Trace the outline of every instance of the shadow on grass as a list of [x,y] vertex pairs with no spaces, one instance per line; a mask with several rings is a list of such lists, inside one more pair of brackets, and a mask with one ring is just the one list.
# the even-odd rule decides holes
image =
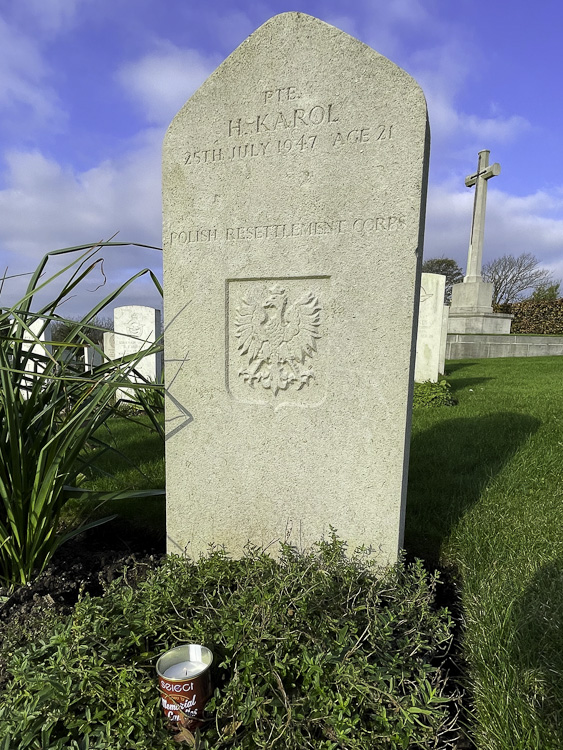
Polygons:
[[453,363],[447,362],[445,377],[451,385],[453,395],[457,391],[484,383],[488,381],[494,380],[497,378],[485,377],[470,377],[472,373],[468,372],[469,377],[455,378],[451,382],[450,376],[460,371],[465,370],[478,365],[478,362],[470,361],[464,361]]
[[476,386],[489,381],[494,380],[494,378],[484,377],[476,377],[474,378],[460,378],[453,381],[449,381],[451,386],[451,390],[453,394],[464,389]]
[[479,498],[484,488],[514,454],[526,439],[538,429],[540,421],[532,417],[512,412],[501,412],[481,417],[449,419],[413,435],[411,442],[404,545],[409,555],[421,557],[431,564],[438,564],[443,543],[464,514]]
[[[540,568],[513,609],[514,630],[513,655],[515,663],[520,664],[522,669],[531,672],[531,676],[540,682],[541,688],[528,696],[530,701],[539,705],[539,712],[550,735],[549,739],[552,743],[549,747],[563,747],[563,559],[558,559],[545,565]],[[534,679],[530,683],[530,688],[536,687]]]
[[447,360],[445,366],[445,374],[446,378],[451,374],[464,369],[477,366],[480,362],[471,360],[467,361],[455,361]]

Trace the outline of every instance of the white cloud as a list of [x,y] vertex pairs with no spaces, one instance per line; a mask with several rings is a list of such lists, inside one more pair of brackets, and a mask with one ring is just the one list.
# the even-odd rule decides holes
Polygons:
[[524,213],[528,214],[533,213],[545,215],[553,213],[557,216],[563,213],[563,193],[560,191],[556,191],[552,194],[544,190],[539,190],[532,194],[525,196],[512,196],[505,193],[501,193],[503,205],[510,211],[514,213]]
[[472,30],[429,11],[427,6],[419,0],[396,0],[366,7],[364,23],[336,16],[330,21],[354,33],[354,28],[360,28],[363,39],[372,47],[406,69],[421,86],[427,99],[434,147],[460,149],[461,144],[472,150],[495,144],[505,144],[515,141],[530,130],[533,125],[519,113],[500,111],[495,103],[477,102],[478,110],[460,106],[459,102],[462,92],[481,74],[480,61],[487,57],[477,55],[482,40],[472,37]]
[[519,255],[524,252],[530,252],[536,256],[543,265],[558,263],[563,259],[563,201],[542,191],[529,196],[519,197],[508,195],[499,191],[494,191],[491,197],[490,225],[487,230],[490,241],[497,250],[493,257],[504,254]]
[[513,141],[529,130],[532,125],[523,117],[516,114],[505,115],[495,104],[491,104],[489,116],[485,117],[469,112],[464,112],[456,106],[456,98],[468,81],[472,74],[472,70],[466,42],[458,38],[456,29],[449,28],[447,37],[441,39],[433,45],[419,50],[412,56],[412,73],[425,92],[428,104],[433,139],[439,141],[451,138],[462,139],[468,137],[480,143],[505,143]]
[[563,296],[563,257],[559,260],[555,261],[552,263],[544,264],[544,266],[552,275],[555,280],[560,282],[559,296]]
[[468,137],[475,142],[477,148],[482,144],[507,143],[514,141],[532,128],[531,124],[523,117],[517,115],[482,118],[475,115],[466,114],[456,110],[449,94],[434,91],[430,85],[425,87],[433,138],[440,141],[454,136],[458,139]]
[[481,118],[474,115],[466,116],[460,113],[459,118],[460,129],[467,132],[475,138],[479,138],[481,142],[504,143],[514,141],[530,129],[531,125],[527,119],[518,115],[513,115],[509,117],[485,118]]
[[[357,18],[335,15],[329,18],[329,22],[355,36],[360,32],[361,37],[372,47],[406,69],[422,87],[428,104],[433,144],[437,145],[450,138],[462,139],[468,136],[503,141],[517,137],[528,125],[523,119],[516,116],[503,117],[500,113],[485,119],[472,114],[465,114],[456,107],[456,98],[472,73],[470,48],[471,42],[458,26],[429,13],[419,0],[396,0],[391,3],[372,4],[367,8],[363,25]],[[417,36],[415,41],[411,36],[415,28]]]
[[11,126],[21,135],[26,129],[49,124],[56,127],[60,126],[64,118],[57,95],[46,83],[50,70],[42,56],[37,44],[0,18],[0,111],[2,111],[2,128],[9,131]]
[[[0,244],[2,259],[0,274],[8,265],[10,275],[33,270],[45,253],[59,248],[108,239],[118,231],[117,240],[160,246],[161,209],[160,190],[160,146],[162,131],[147,131],[138,138],[134,148],[117,161],[106,160],[93,169],[80,172],[49,159],[39,151],[12,151],[7,156],[6,188],[0,191]],[[102,296],[142,267],[149,266],[160,276],[161,256],[158,252],[136,248],[108,249],[103,252],[108,285],[98,293]],[[158,305],[158,299],[149,287],[140,292],[138,286],[124,298],[123,304],[138,302]],[[3,304],[15,301],[24,289],[25,279],[14,279],[6,283],[2,294]],[[67,307],[67,313],[84,310],[85,301],[75,297]],[[50,264],[54,270],[62,264],[60,260]]]
[[[250,18],[248,13],[238,9],[233,8],[228,11],[224,6],[211,12],[210,19],[213,30],[213,36],[217,46],[228,51],[231,51],[256,29],[257,23]],[[254,17],[259,9],[255,4],[252,9]],[[278,11],[273,9],[272,14]],[[222,60],[217,59],[217,64]]]
[[134,62],[126,63],[118,73],[118,80],[131,98],[140,106],[146,119],[153,124],[169,123],[186,101],[213,71],[220,61],[219,59],[208,59],[195,50],[179,48],[169,42],[160,42],[156,51]]
[[32,21],[43,30],[51,34],[67,29],[71,27],[75,19],[78,6],[89,0],[18,0],[19,12],[27,18],[28,22]]
[[[419,50],[420,44],[424,44],[424,50],[438,48],[447,45],[450,35],[450,27],[439,18],[431,15],[420,0],[394,0],[390,2],[375,3],[370,0],[358,0],[353,4],[348,4],[347,13],[343,13],[339,7],[333,9],[327,6],[323,19],[352,36],[360,39],[381,54],[385,55],[413,75],[422,65],[413,54],[413,50]],[[416,35],[416,41],[412,43],[411,38],[413,31]]]
[[[108,238],[118,230],[118,239],[160,244],[160,153],[163,127],[222,60],[160,40],[150,53],[121,67],[116,78],[155,129],[142,131],[120,158],[103,160],[92,169],[82,171],[49,158],[40,150],[12,150],[6,157],[5,189],[0,191],[0,274],[7,262],[12,273],[32,269],[48,249]],[[473,40],[463,38],[463,30],[431,17],[419,0],[397,0],[391,3],[370,4],[364,17],[334,16],[328,21],[362,38],[406,68],[423,86],[429,103],[435,158],[445,168],[451,169],[453,148],[468,154],[466,173],[470,173],[478,148],[513,141],[532,127],[524,117],[491,109],[484,115],[458,107],[458,97],[472,74],[467,48]],[[533,252],[557,277],[563,277],[563,191],[539,191],[523,197],[506,194],[490,187],[485,238],[485,261],[506,253]],[[55,93],[48,86],[50,71],[37,44],[27,34],[18,33],[0,18],[0,112],[5,123],[12,118],[20,131],[26,119],[36,125],[61,123],[63,114]],[[463,175],[456,174],[454,180],[429,185],[425,258],[446,255],[465,267],[474,192],[463,188]],[[43,29],[63,30],[73,23],[81,0],[26,0],[27,13],[33,11]],[[121,251],[107,252],[106,275],[115,283],[143,265],[160,266],[160,256],[140,250]],[[234,18],[242,36],[250,22],[244,14],[222,17],[222,33],[227,35]],[[145,302],[144,292],[127,295],[125,302]],[[24,283],[13,281],[8,290],[13,299]],[[440,146],[447,139],[451,140],[452,150]],[[79,309],[80,299],[72,302]]]
[[[543,190],[524,197],[515,196],[489,188],[488,196],[483,258],[485,262],[506,254],[517,256],[525,252],[532,252],[538,259],[542,267],[548,268],[563,279],[563,199],[559,192],[549,193]],[[445,256],[455,259],[463,269],[466,265],[473,206],[473,190],[462,192],[452,188],[452,183],[443,183],[429,188],[424,258]]]
[[345,32],[353,37],[358,38],[360,34],[359,33],[356,20],[349,15],[339,14],[335,14],[331,15],[327,15],[324,20],[329,24]]
[[472,208],[472,196],[469,192],[465,193],[453,191],[449,185],[429,186],[424,251],[424,258],[443,257],[453,258],[463,269],[466,263]]

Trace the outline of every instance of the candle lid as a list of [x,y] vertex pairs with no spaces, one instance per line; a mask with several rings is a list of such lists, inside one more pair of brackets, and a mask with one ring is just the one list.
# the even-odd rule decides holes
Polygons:
[[[199,662],[204,665],[198,673],[190,677],[195,677],[207,670],[212,663],[213,659],[213,654],[207,647],[197,644],[187,644],[173,648],[161,655],[156,664],[156,669],[157,673],[160,677],[164,677],[166,670],[179,663],[187,661],[194,662]],[[171,682],[183,682],[185,678],[165,678]]]

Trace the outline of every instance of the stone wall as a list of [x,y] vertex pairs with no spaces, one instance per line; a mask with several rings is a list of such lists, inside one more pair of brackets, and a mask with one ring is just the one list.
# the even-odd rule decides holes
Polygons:
[[498,335],[458,334],[447,334],[446,359],[513,357],[546,356],[563,355],[563,336]]

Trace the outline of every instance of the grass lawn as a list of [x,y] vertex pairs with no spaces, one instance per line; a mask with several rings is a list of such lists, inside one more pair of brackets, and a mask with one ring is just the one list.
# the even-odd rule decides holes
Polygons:
[[[97,433],[97,437],[114,448],[100,455],[82,486],[102,493],[125,489],[142,490],[165,488],[164,442],[151,425],[147,417],[141,416],[134,422],[128,419],[116,417],[108,420]],[[115,514],[119,517],[111,522],[113,532],[118,527],[129,528],[133,533],[150,531],[156,543],[164,545],[166,520],[164,495],[151,497],[110,501],[97,508],[96,503],[86,504],[71,500],[64,510],[64,521],[73,527],[84,521]]]
[[455,408],[415,409],[411,448],[405,546],[411,552],[431,561],[455,567],[460,576],[466,630],[464,651],[470,667],[470,682],[476,713],[477,745],[480,750],[549,750],[563,747],[563,358],[552,357],[457,361],[447,363],[446,376],[459,403]]
[[[557,750],[563,745],[563,358],[536,357],[447,362],[446,375],[459,402],[457,407],[414,409],[405,541],[409,554],[420,556],[430,564],[455,568],[460,580],[465,622],[464,652],[469,666],[469,685],[475,709],[476,743],[479,750]],[[89,485],[101,490],[128,487],[139,489],[164,486],[163,444],[157,435],[119,419],[110,420],[113,443],[122,455],[107,454],[99,466],[115,477],[98,477]],[[132,523],[164,535],[164,498],[107,503],[103,513],[117,512]]]

